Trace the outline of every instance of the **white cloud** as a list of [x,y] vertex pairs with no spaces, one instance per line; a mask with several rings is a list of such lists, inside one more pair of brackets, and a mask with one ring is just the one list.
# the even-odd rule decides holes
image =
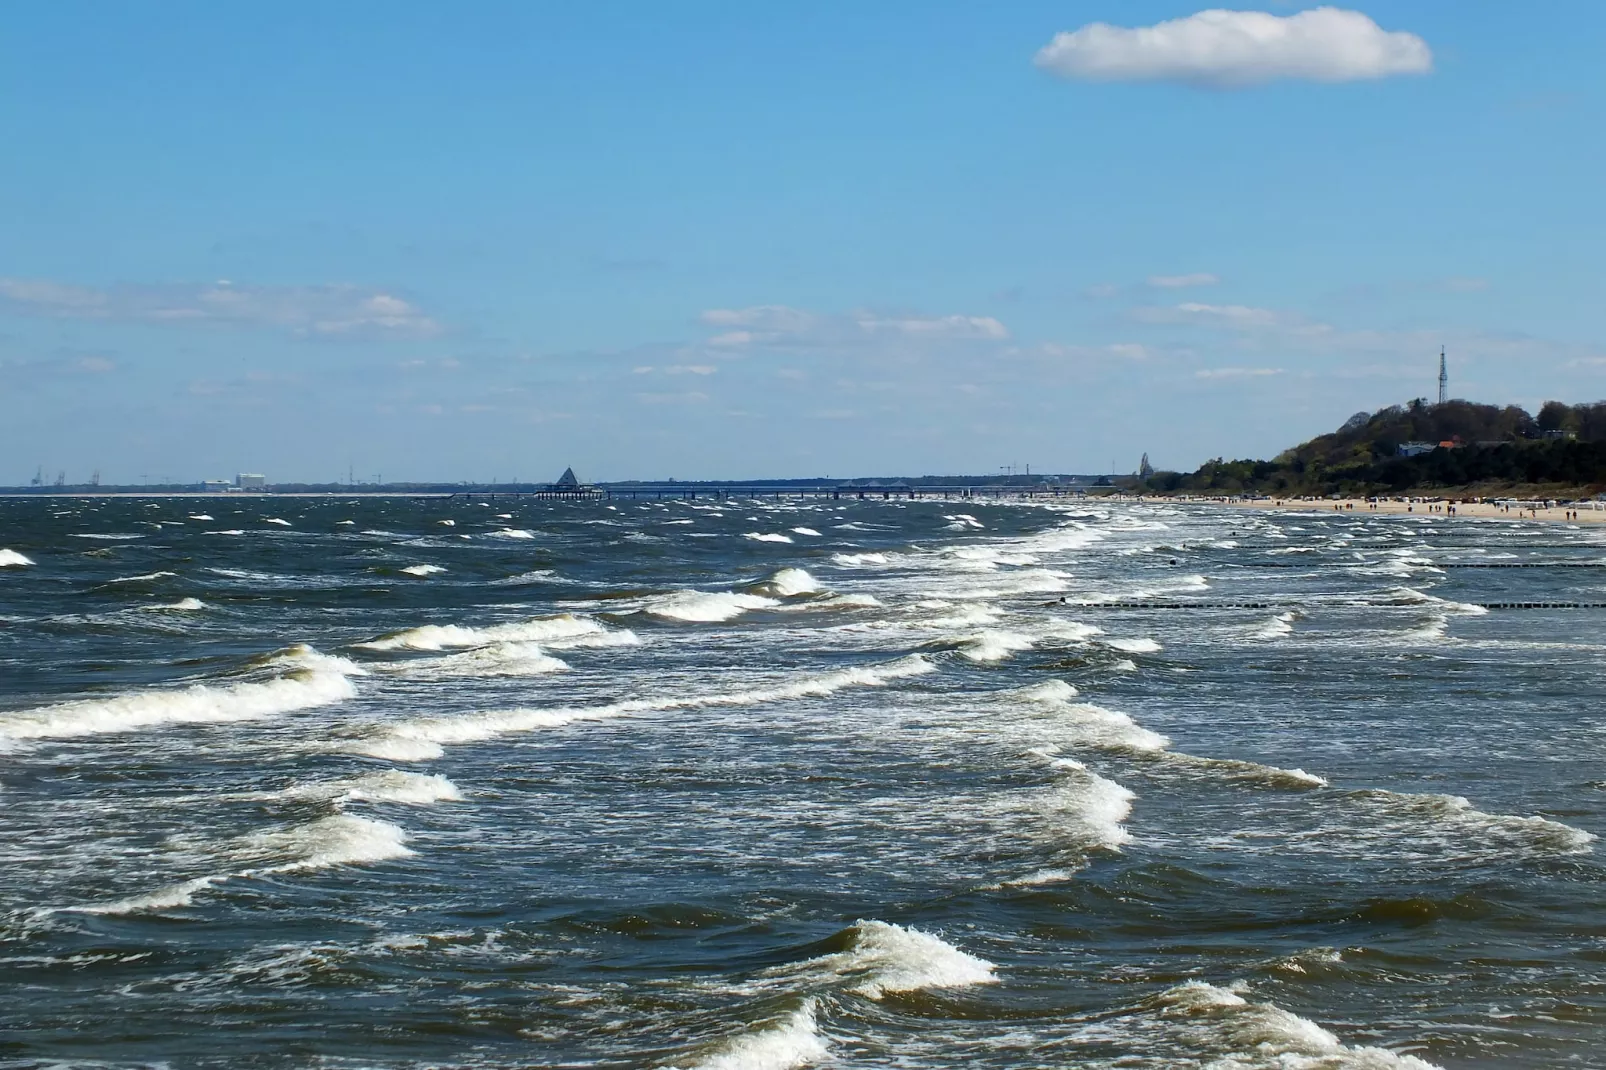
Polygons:
[[718,370],[715,365],[675,365],[664,368],[665,374],[672,375],[690,374],[702,376],[712,375]]
[[1159,275],[1151,276],[1147,279],[1147,283],[1150,287],[1166,289],[1172,289],[1214,285],[1220,282],[1219,277],[1211,273],[1192,273],[1188,274],[1167,276]]
[[937,317],[916,317],[882,318],[860,314],[853,318],[861,329],[869,333],[887,332],[912,337],[1001,340],[1008,338],[1009,332],[1001,322],[991,317],[952,315]]
[[776,304],[734,309],[714,309],[703,312],[699,320],[710,327],[729,328],[709,338],[706,344],[724,349],[772,346],[803,348],[833,348],[859,346],[890,339],[935,342],[974,342],[1001,341],[1009,338],[1008,328],[994,317],[961,315],[888,315],[859,310],[845,315],[827,315]]
[[1168,324],[1200,324],[1247,329],[1275,327],[1285,320],[1272,310],[1241,305],[1215,305],[1193,302],[1187,302],[1167,307],[1144,307],[1133,310],[1132,315],[1146,322]]
[[130,285],[102,288],[77,286],[42,280],[0,278],[0,310],[59,318],[172,325],[222,325],[281,329],[300,336],[345,336],[428,337],[441,333],[440,324],[406,301],[386,292],[355,286],[245,286],[223,281],[210,284]]
[[1234,88],[1281,79],[1341,82],[1429,72],[1432,68],[1432,51],[1422,38],[1410,33],[1385,31],[1364,13],[1331,7],[1321,7],[1286,17],[1263,12],[1214,9],[1144,27],[1126,28],[1097,22],[1058,35],[1034,57],[1037,66],[1060,77],[1092,81],[1174,81],[1215,88]]
[[1217,368],[1201,369],[1195,372],[1195,377],[1201,379],[1243,378],[1272,376],[1284,374],[1284,369],[1276,368],[1223,367]]
[[639,392],[635,394],[636,399],[644,404],[673,405],[699,404],[707,402],[709,398],[707,394],[697,391],[687,391],[685,392]]
[[1156,354],[1152,348],[1139,343],[1130,342],[1099,345],[1078,345],[1049,342],[1019,350],[1012,350],[1009,354],[1047,358],[1053,360],[1095,360],[1113,358],[1132,361],[1141,361],[1153,358]]

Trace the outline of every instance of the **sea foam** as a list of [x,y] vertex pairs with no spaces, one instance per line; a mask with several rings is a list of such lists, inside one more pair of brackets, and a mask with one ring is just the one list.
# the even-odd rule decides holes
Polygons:
[[710,623],[728,621],[751,609],[771,608],[781,604],[777,599],[752,594],[733,592],[709,592],[684,590],[650,599],[643,610],[650,615],[673,620]]
[[429,651],[485,645],[500,642],[535,642],[598,634],[605,631],[602,625],[587,617],[563,614],[554,617],[537,618],[480,628],[451,625],[425,625],[389,634],[357,645],[362,648],[381,651],[404,650]]
[[395,761],[421,761],[441,756],[444,745],[480,741],[504,735],[565,726],[571,723],[611,719],[636,713],[688,709],[748,706],[808,697],[822,697],[850,687],[882,687],[896,680],[936,671],[934,664],[918,654],[887,663],[846,669],[774,685],[731,692],[632,700],[594,707],[516,708],[455,717],[413,719],[381,727],[375,735],[350,741],[348,748],[352,752]]
[[79,700],[0,715],[0,739],[52,739],[131,731],[165,724],[223,722],[256,719],[297,710],[338,703],[357,694],[349,678],[365,671],[345,659],[323,655],[306,646],[295,646],[269,660],[268,667],[275,673],[267,679],[203,683],[176,690],[128,692],[103,698]]
[[8,568],[25,567],[33,565],[34,561],[19,552],[6,548],[0,548],[0,568]]
[[828,1044],[817,1027],[817,1000],[809,997],[802,1007],[790,1014],[715,1044],[704,1053],[685,1063],[686,1070],[790,1070],[826,1059],[830,1054]]
[[852,993],[879,1000],[886,995],[940,988],[956,988],[996,982],[995,965],[960,949],[931,933],[879,920],[859,920],[844,935],[848,941],[846,949],[777,970],[776,974],[826,979]]
[[1161,1017],[1181,1024],[1191,1042],[1218,1057],[1209,1066],[1241,1070],[1440,1070],[1435,1064],[1410,1055],[1402,1055],[1382,1048],[1346,1045],[1334,1034],[1314,1022],[1269,1003],[1252,1003],[1234,992],[1199,981],[1191,981],[1163,992],[1154,1000]]

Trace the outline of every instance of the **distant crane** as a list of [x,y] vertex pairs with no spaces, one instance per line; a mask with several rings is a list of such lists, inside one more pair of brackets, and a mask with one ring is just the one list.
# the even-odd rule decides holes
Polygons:
[[1447,364],[1444,347],[1441,345],[1441,353],[1438,382],[1438,405],[1446,404],[1447,399],[1448,383]]

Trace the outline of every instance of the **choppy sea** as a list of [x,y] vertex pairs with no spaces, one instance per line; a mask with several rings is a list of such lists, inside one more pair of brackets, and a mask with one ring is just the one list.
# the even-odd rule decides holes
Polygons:
[[738,1070],[826,1067],[1414,1068],[1606,1066],[1606,610],[1484,610],[1483,603],[1606,602],[1606,530],[1421,516],[1270,514],[1150,504],[782,500],[580,502],[219,498],[0,500],[0,1067],[669,1067]]

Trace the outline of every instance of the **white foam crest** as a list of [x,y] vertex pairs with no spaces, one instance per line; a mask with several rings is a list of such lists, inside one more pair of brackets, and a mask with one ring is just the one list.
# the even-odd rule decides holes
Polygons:
[[1123,824],[1130,815],[1134,793],[1119,783],[1100,776],[1073,759],[1050,758],[1050,764],[1064,775],[1042,798],[1040,805],[1048,814],[1055,833],[1068,832],[1083,846],[1117,850],[1131,838]]
[[176,573],[164,570],[145,574],[113,578],[106,583],[113,584],[148,582],[166,578],[176,577]]
[[377,735],[351,742],[350,751],[394,761],[419,761],[440,757],[444,745],[485,740],[503,735],[564,726],[575,722],[605,720],[642,712],[753,705],[809,697],[822,697],[850,687],[880,687],[895,680],[935,672],[935,666],[921,655],[911,655],[889,663],[846,669],[777,685],[725,693],[630,700],[597,707],[499,710],[459,717],[417,719],[386,726]]
[[418,564],[401,568],[399,572],[420,577],[447,572],[445,567],[431,564]]
[[710,592],[684,590],[650,599],[645,606],[645,612],[656,617],[683,621],[712,623],[730,620],[751,609],[770,608],[781,604],[775,599],[751,594],[734,592]]
[[388,822],[346,814],[335,814],[287,830],[257,834],[249,839],[254,847],[277,854],[292,856],[292,861],[249,872],[280,873],[324,869],[336,866],[410,856],[414,853],[405,846],[405,834],[401,828]]
[[[1001,617],[1001,611],[990,606],[980,605],[966,605],[955,612],[947,615],[919,620],[914,623],[921,627],[937,629],[964,628],[993,623]],[[949,608],[953,604],[943,601],[916,602],[916,608]]]
[[1572,854],[1589,852],[1597,836],[1584,830],[1543,817],[1490,814],[1476,809],[1466,797],[1433,793],[1401,793],[1379,788],[1357,792],[1355,797],[1363,802],[1378,806],[1391,816],[1418,821],[1429,826],[1488,839],[1504,847],[1537,850],[1551,853]]
[[531,642],[498,642],[435,658],[419,659],[382,666],[383,671],[419,678],[525,676],[541,675],[568,670],[567,663],[544,652],[538,644]]
[[1069,734],[1069,742],[1108,749],[1135,752],[1158,752],[1168,748],[1171,742],[1167,737],[1139,726],[1129,715],[1092,704],[1068,701],[1076,696],[1076,690],[1061,681],[1050,681],[1029,688],[1003,693],[1013,698],[1048,706],[1055,715],[1055,724]]
[[986,630],[963,641],[958,648],[959,653],[970,661],[981,663],[992,663],[1004,660],[1016,652],[1033,649],[1034,638],[1019,633],[999,630]]
[[341,813],[324,817],[304,825],[254,835],[243,840],[243,849],[253,855],[291,859],[285,862],[208,875],[109,903],[60,908],[70,912],[115,915],[154,911],[190,905],[196,893],[234,878],[324,869],[338,866],[410,856],[414,853],[405,846],[405,833],[391,823]]
[[161,910],[190,905],[198,892],[230,878],[228,874],[217,874],[195,879],[163,887],[151,892],[102,904],[92,904],[63,908],[67,912],[114,916]]
[[1204,757],[1178,752],[1170,752],[1165,755],[1167,764],[1213,777],[1256,783],[1268,787],[1292,790],[1306,790],[1328,786],[1328,780],[1299,768],[1285,768],[1239,759],[1225,759]]
[[851,593],[849,594],[835,594],[810,604],[812,605],[827,608],[855,607],[866,608],[880,607],[884,604],[872,595],[861,593]]
[[1018,690],[1014,694],[1027,701],[1051,703],[1065,703],[1079,695],[1078,688],[1062,680],[1050,680],[1042,683]]
[[353,800],[418,805],[428,805],[441,802],[459,801],[463,798],[457,786],[444,776],[420,774],[398,770],[386,770],[363,775],[341,786],[343,797]]
[[1378,1047],[1344,1045],[1336,1035],[1314,1022],[1269,1003],[1252,1003],[1234,992],[1199,981],[1192,981],[1168,990],[1155,998],[1162,1017],[1184,1020],[1193,1036],[1224,1055],[1208,1064],[1219,1070],[1424,1070],[1441,1070],[1433,1063]]
[[12,568],[32,566],[35,562],[24,555],[8,548],[0,548],[0,568]]
[[143,539],[146,535],[134,533],[74,533],[67,537],[105,541],[125,541]]
[[951,597],[970,600],[979,600],[1025,594],[1062,592],[1069,588],[1063,575],[1048,569],[1031,568],[997,574],[990,578],[990,587],[949,592]]
[[277,526],[290,527],[291,523],[286,519],[275,517],[263,518],[263,523],[272,524]]
[[612,629],[600,633],[580,635],[574,637],[548,640],[544,644],[548,649],[563,650],[597,648],[609,648],[640,645],[642,640],[636,633],[628,629]]
[[535,538],[534,532],[526,529],[503,528],[488,533],[489,536],[516,540],[531,540]]
[[826,1059],[830,1054],[828,1044],[818,1029],[815,1000],[811,998],[797,1011],[758,1029],[725,1040],[704,1055],[687,1064],[686,1070],[789,1070]]
[[1042,636],[1070,642],[1081,643],[1096,636],[1104,634],[1104,628],[1075,621],[1052,621],[1044,626],[1041,631]]
[[828,972],[849,983],[846,990],[876,1000],[887,994],[995,983],[994,964],[965,952],[930,933],[878,920],[860,920],[850,929],[852,941],[848,949],[802,963],[804,973]]
[[197,598],[191,597],[186,597],[174,603],[160,604],[141,607],[148,611],[166,611],[183,612],[198,611],[206,608],[206,604]]
[[357,645],[361,648],[381,651],[398,650],[435,651],[492,644],[498,642],[540,642],[604,633],[603,626],[590,618],[568,614],[553,617],[537,618],[480,628],[451,625],[426,625],[394,633]]
[[1124,653],[1156,653],[1162,649],[1161,644],[1150,638],[1133,638],[1127,639],[1117,638],[1103,641],[1106,646]]
[[833,563],[840,567],[851,568],[858,568],[873,565],[885,565],[890,563],[890,558],[885,553],[871,552],[864,553],[837,553],[832,556]]
[[818,581],[808,572],[802,568],[787,567],[779,570],[768,579],[765,586],[771,593],[779,597],[793,597],[806,594],[820,593],[822,588]]
[[778,533],[768,533],[750,532],[743,535],[744,538],[755,541],[777,543],[792,543],[793,539],[784,534]]
[[166,724],[227,722],[254,719],[335,703],[354,697],[356,690],[348,678],[364,671],[344,659],[329,657],[302,646],[271,659],[269,665],[285,671],[269,680],[231,683],[195,684],[180,690],[131,692],[99,699],[85,699],[0,715],[0,739],[49,739],[124,732]]
[[553,570],[547,569],[538,569],[524,572],[517,575],[492,581],[492,585],[507,585],[514,586],[538,583],[554,575]]
[[1437,613],[1430,616],[1399,636],[1401,640],[1409,642],[1430,642],[1445,639],[1449,622],[1447,614]]
[[199,521],[213,521],[214,517],[208,514],[190,514],[187,519]]
[[439,524],[443,526],[455,526],[457,522],[453,519],[443,519],[436,522]]
[[812,537],[823,537],[819,531],[812,528],[799,526],[790,529],[793,533]]
[[1255,640],[1269,641],[1284,637],[1292,633],[1294,621],[1300,618],[1300,614],[1296,611],[1290,611],[1278,615],[1249,632],[1248,637]]

